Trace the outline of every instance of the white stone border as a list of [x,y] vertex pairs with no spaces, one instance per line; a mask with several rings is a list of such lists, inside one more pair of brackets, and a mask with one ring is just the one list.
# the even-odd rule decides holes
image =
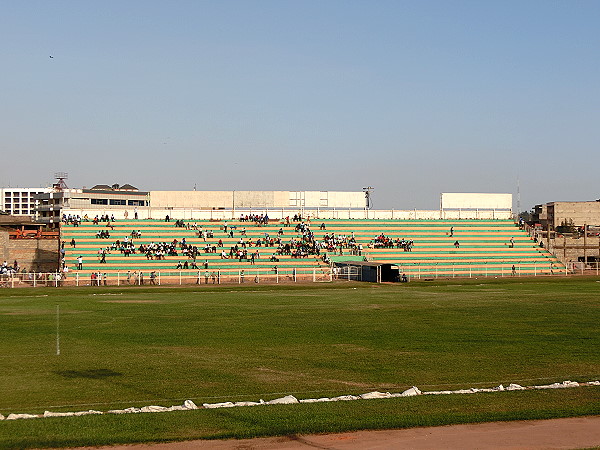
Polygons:
[[[261,399],[257,402],[246,401],[240,402],[204,403],[201,408],[208,409],[250,406],[329,402],[377,399],[404,397],[423,395],[474,394],[484,392],[495,392],[525,390],[571,388],[585,386],[600,386],[600,381],[581,382],[569,381],[545,385],[523,386],[511,383],[506,388],[502,384],[492,388],[476,388],[440,391],[427,391],[423,392],[414,386],[400,393],[381,392],[375,391],[359,395],[345,395],[331,398],[325,397],[304,399],[298,400],[295,396],[291,395],[267,401]],[[176,411],[186,411],[200,409],[193,401],[187,400],[181,405],[167,407],[151,405],[139,408],[134,407],[118,410],[99,411],[93,410],[74,412],[56,412],[46,411],[42,414],[9,414],[6,418],[0,413],[0,420],[11,420],[56,417],[65,417],[91,415],[145,413],[154,413]]]

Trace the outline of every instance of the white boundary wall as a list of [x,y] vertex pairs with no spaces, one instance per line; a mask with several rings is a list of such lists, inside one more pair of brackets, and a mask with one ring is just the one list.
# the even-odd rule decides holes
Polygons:
[[365,209],[366,203],[364,192],[318,191],[150,191],[150,205],[154,208],[160,208],[167,209],[171,208],[202,209],[232,209],[267,208],[271,209],[290,208],[340,208]]
[[[292,218],[295,214],[301,214],[303,218],[308,218],[312,220],[325,219],[383,219],[414,220],[443,220],[466,219],[497,220],[504,220],[513,218],[511,210],[476,210],[376,210],[354,209],[300,209],[270,208],[262,209],[256,208],[208,210],[183,208],[163,208],[141,207],[138,210],[138,219],[163,219],[168,215],[174,219],[219,220],[230,219],[237,219],[242,215],[259,214],[267,214],[270,219],[281,219],[288,216]],[[62,214],[84,217],[86,213],[91,221],[96,215],[114,215],[115,219],[120,220],[124,219],[125,210],[101,209],[86,210],[82,209],[63,209]],[[134,209],[128,209],[128,220],[134,219]]]

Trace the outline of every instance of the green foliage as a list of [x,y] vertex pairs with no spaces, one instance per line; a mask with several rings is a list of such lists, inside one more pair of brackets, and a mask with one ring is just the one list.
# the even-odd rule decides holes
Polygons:
[[[364,393],[374,390],[399,392],[415,384],[423,390],[489,387],[502,383],[536,384],[566,380],[590,380],[600,378],[598,283],[593,279],[463,280],[384,285],[345,283],[320,285],[177,288],[140,288],[19,289],[3,291],[0,303],[2,369],[0,379],[0,413],[41,413],[45,410],[60,411],[101,410],[155,404],[169,406],[191,398],[196,404],[277,398],[289,393],[302,398]],[[461,397],[432,397],[281,407],[263,407],[125,416],[94,416],[9,422],[0,422],[0,447],[91,445],[194,438],[235,437],[499,420],[599,413],[598,387],[547,393],[533,391]],[[60,356],[56,355],[56,304],[60,304]]]
[[577,232],[577,228],[574,224],[573,220],[571,219],[565,219],[561,221],[561,225],[555,228],[557,232],[566,234],[567,233],[573,233]]
[[523,211],[519,213],[519,218],[524,220],[524,221],[528,223],[532,221],[534,213],[533,209],[529,211]]

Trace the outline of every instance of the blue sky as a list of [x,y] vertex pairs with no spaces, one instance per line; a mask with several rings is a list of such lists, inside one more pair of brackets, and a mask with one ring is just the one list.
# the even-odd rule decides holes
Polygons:
[[245,190],[356,190],[372,185],[374,208],[436,209],[441,192],[516,192],[519,179],[522,210],[547,201],[597,199],[600,164],[600,2],[594,1],[256,1],[4,1],[0,7],[0,154],[0,186],[40,186],[51,182],[54,172],[68,171],[70,187],[129,182],[144,190]]

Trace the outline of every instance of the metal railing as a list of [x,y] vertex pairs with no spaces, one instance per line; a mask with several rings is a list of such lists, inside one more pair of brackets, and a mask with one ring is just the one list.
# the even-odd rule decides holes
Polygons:
[[569,263],[565,266],[554,263],[542,264],[534,264],[522,262],[513,265],[497,263],[482,264],[433,264],[429,263],[419,264],[398,264],[401,273],[405,273],[410,280],[421,279],[454,278],[463,278],[492,277],[496,278],[513,277],[563,276],[578,275],[593,275],[600,276],[600,262],[586,264],[580,263]]
[[322,269],[312,268],[298,268],[272,269],[259,268],[255,269],[232,269],[181,271],[103,271],[87,273],[17,273],[0,275],[0,287],[49,287],[82,286],[177,285],[212,284],[236,284],[249,283],[264,284],[269,283],[274,284],[304,282],[324,282],[333,280],[331,269],[327,268]]
[[[355,267],[350,266],[337,269],[327,268],[243,269],[230,269],[187,271],[155,271],[153,276],[151,271],[123,271],[84,273],[17,273],[0,275],[0,288],[37,287],[92,286],[178,285],[241,284],[245,283],[264,284],[326,282],[335,280],[362,281],[361,271]],[[401,275],[405,274],[410,281],[424,279],[524,277],[573,276],[587,275],[600,277],[600,262],[587,263],[575,262],[563,267],[546,265],[542,266],[519,264],[515,264],[514,270],[510,267],[503,266],[497,267],[491,264],[484,267],[466,264],[440,267],[434,264],[398,264]]]

